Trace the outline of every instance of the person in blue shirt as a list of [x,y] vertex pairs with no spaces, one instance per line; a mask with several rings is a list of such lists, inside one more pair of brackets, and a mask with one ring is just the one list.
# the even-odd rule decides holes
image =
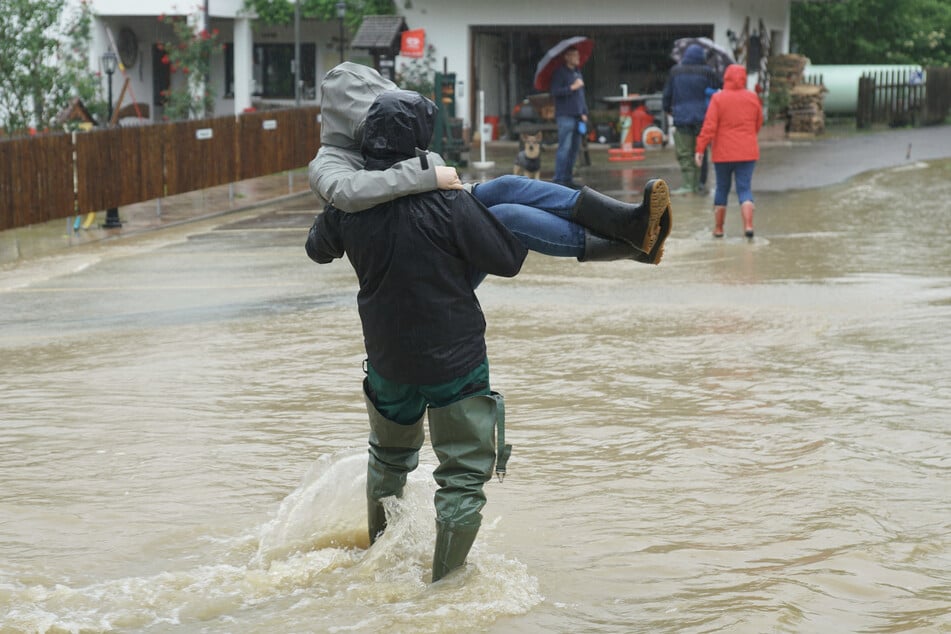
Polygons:
[[579,51],[573,47],[566,50],[563,55],[564,63],[553,72],[551,81],[550,90],[555,106],[555,114],[558,131],[558,144],[553,182],[577,189],[581,187],[573,181],[573,169],[581,144],[581,139],[578,128],[579,122],[587,124],[588,112],[585,98],[584,81],[579,69],[580,55]]

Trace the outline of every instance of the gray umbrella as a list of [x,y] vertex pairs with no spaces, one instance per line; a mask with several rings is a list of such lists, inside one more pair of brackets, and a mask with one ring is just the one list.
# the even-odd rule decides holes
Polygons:
[[716,71],[721,78],[725,70],[728,65],[736,63],[732,53],[727,49],[717,44],[709,38],[703,37],[691,37],[687,38],[681,38],[675,41],[671,54],[671,58],[676,62],[680,62],[687,48],[692,44],[697,44],[705,49],[707,58],[707,64],[716,70]]

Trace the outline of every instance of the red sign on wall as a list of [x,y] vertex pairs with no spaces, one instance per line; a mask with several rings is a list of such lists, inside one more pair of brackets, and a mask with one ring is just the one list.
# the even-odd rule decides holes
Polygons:
[[405,30],[401,35],[401,46],[400,55],[413,58],[420,58],[424,57],[425,41],[425,29]]

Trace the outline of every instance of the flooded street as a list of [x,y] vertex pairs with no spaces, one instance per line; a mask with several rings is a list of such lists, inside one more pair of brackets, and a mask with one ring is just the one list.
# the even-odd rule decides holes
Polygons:
[[[428,442],[403,499],[393,503],[389,531],[368,551],[364,493],[367,425],[361,390],[363,349],[353,272],[346,261],[313,266],[302,249],[314,204],[308,197],[277,211],[257,209],[0,267],[0,633],[41,632],[611,632],[951,632],[951,160],[903,164],[821,189],[757,194],[756,240],[742,239],[738,205],[732,196],[724,240],[711,238],[711,198],[675,198],[674,229],[662,264],[586,263],[530,255],[521,274],[512,280],[489,279],[480,287],[494,388],[506,396],[507,440],[515,446],[505,483],[488,483],[484,525],[465,571],[433,587],[428,582],[434,535],[432,452]],[[645,179],[632,171],[610,176],[639,188]]]

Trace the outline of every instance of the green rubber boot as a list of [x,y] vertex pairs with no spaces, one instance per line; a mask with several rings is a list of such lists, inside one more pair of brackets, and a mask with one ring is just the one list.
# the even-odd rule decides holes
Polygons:
[[[429,409],[430,438],[439,463],[433,475],[440,488],[435,495],[437,533],[434,553],[432,581],[437,581],[464,564],[481,524],[481,510],[486,502],[483,486],[490,479],[494,464],[499,477],[503,476],[511,447],[504,442],[504,402],[501,394],[486,395],[469,397],[445,407]],[[498,429],[499,450],[496,454],[496,429]]]
[[389,496],[401,496],[409,473],[417,468],[419,459],[419,451],[424,441],[424,430],[421,418],[413,424],[399,424],[383,416],[376,408],[366,393],[366,382],[364,386],[365,400],[370,422],[369,449],[366,490],[368,514],[368,528],[370,544],[373,544],[386,527],[385,512],[380,500]]

